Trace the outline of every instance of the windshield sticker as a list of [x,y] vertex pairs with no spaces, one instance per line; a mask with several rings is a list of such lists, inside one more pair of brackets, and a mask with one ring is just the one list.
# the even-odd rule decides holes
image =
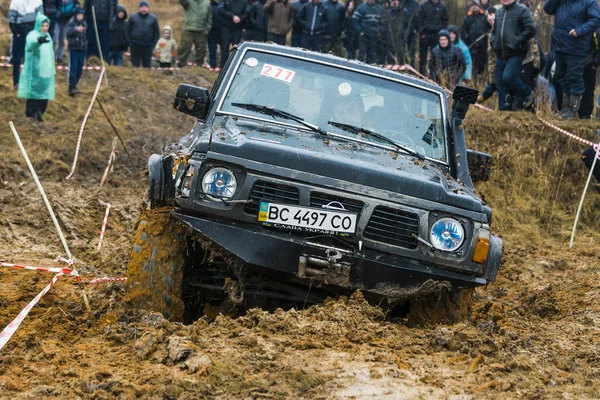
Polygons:
[[352,91],[352,89],[351,85],[347,82],[342,82],[344,83],[340,83],[338,87],[338,92],[341,96],[345,96],[349,95]]
[[254,67],[258,65],[258,60],[256,58],[252,57],[250,58],[249,58],[245,61],[246,65],[251,66],[249,67]]
[[261,75],[272,78],[284,81],[290,84],[295,74],[295,71],[293,71],[272,65],[268,64],[264,64],[263,69],[262,67]]

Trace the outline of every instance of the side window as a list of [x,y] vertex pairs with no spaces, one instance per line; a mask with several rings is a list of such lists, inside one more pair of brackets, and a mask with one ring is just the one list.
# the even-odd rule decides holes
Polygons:
[[214,104],[217,93],[217,88],[221,88],[225,75],[227,75],[228,71],[236,52],[235,49],[231,51],[225,66],[221,71],[216,81],[210,91],[210,98],[211,104]]

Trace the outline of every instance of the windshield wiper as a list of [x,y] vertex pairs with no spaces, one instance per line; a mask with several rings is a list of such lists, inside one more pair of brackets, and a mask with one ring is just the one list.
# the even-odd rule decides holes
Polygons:
[[267,106],[248,103],[231,103],[232,106],[242,108],[251,111],[256,112],[274,117],[278,117],[294,121],[308,128],[314,132],[321,134],[319,135],[327,136],[327,133],[317,126],[304,121],[304,119],[295,115],[279,109]]
[[329,121],[328,124],[346,131],[353,133],[357,135],[363,133],[381,140],[393,146],[397,149],[401,150],[422,160],[426,157],[419,152],[408,147],[400,144],[385,136],[375,132],[359,127],[348,124],[333,121]]

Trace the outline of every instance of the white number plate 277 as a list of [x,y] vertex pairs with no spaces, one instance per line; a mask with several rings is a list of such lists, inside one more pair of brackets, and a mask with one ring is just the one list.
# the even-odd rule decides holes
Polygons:
[[290,70],[276,66],[268,64],[264,64],[264,65],[261,71],[261,75],[280,80],[290,83],[294,77],[295,71]]
[[303,207],[290,205],[261,202],[259,208],[258,221],[272,226],[278,228],[319,233],[329,233],[352,234],[356,232],[357,214],[328,209]]

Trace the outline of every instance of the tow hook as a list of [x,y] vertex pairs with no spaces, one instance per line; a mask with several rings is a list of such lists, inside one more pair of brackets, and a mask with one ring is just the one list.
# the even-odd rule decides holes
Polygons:
[[338,282],[339,284],[348,283],[352,266],[351,263],[339,261],[343,258],[342,252],[332,248],[325,250],[325,258],[305,255],[301,255],[299,258],[297,276],[304,278],[316,278],[325,281]]
[[340,251],[333,249],[327,249],[325,253],[326,253],[327,260],[329,261],[330,266],[334,266],[338,260],[342,259],[342,254]]

